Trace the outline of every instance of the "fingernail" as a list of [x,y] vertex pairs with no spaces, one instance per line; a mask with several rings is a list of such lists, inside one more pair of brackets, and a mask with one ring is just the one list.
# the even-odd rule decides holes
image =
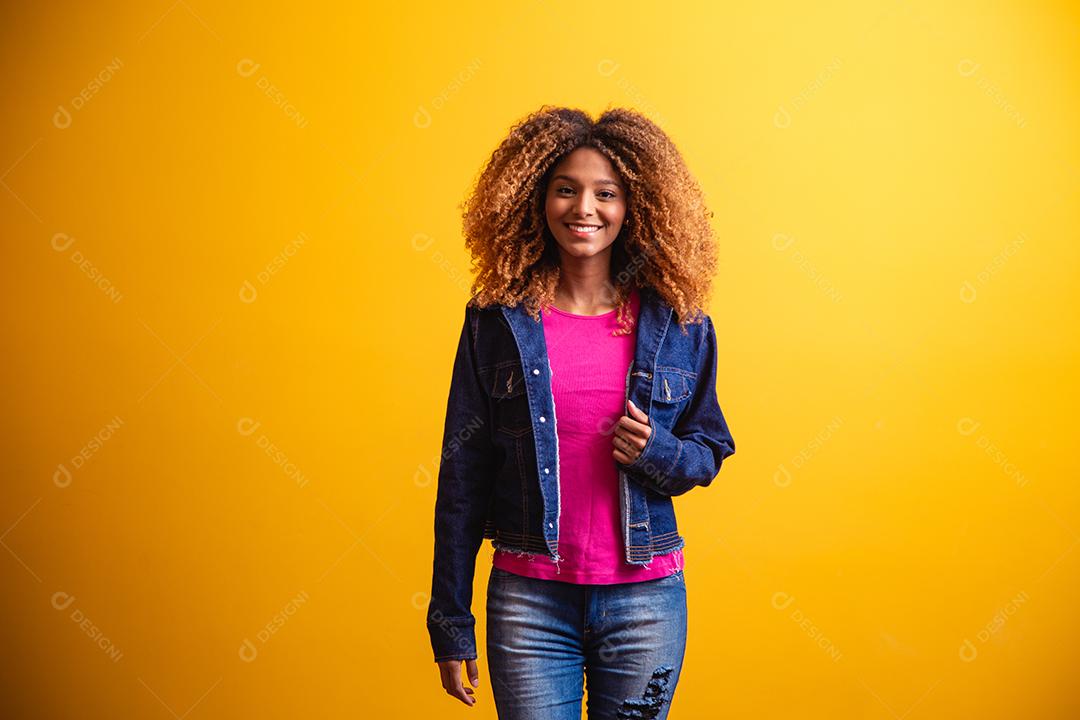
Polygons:
[[479,683],[479,679],[477,678],[472,678],[471,681],[473,687],[478,687]]

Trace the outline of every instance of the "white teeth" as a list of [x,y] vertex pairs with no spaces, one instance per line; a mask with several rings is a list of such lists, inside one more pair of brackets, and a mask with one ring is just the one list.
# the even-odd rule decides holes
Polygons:
[[573,230],[580,232],[592,232],[599,229],[600,226],[588,225],[572,225],[572,224],[568,226]]

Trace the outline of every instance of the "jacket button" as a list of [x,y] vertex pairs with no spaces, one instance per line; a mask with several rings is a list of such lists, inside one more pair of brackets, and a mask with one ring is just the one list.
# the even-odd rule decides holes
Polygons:
[[533,370],[533,374],[535,375],[539,375],[539,369],[535,368]]
[[549,475],[550,471],[548,467],[545,467],[544,469],[544,473]]
[[540,416],[539,419],[541,423],[546,422],[546,418],[544,416]]
[[548,525],[549,528],[553,528],[553,523],[549,522]]

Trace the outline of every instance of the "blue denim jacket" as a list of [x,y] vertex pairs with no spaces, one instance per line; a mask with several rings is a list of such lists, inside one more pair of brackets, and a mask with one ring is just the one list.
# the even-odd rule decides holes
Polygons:
[[[560,508],[558,438],[550,368],[542,320],[533,320],[522,305],[480,308],[467,304],[455,359],[447,407],[435,505],[433,582],[426,624],[436,660],[477,658],[471,605],[476,556],[484,538],[491,538],[494,548],[546,556],[558,566]],[[672,308],[650,287],[641,288],[634,361],[627,369],[626,396],[650,417],[651,434],[639,458],[627,465],[617,462],[625,562],[647,566],[652,557],[683,548],[671,498],[714,481],[724,460],[736,450],[716,396],[717,342],[712,320],[706,315],[700,324],[677,325]]]

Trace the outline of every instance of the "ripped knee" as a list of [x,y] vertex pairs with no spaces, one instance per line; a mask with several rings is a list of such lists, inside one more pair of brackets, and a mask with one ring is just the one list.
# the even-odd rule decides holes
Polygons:
[[669,681],[674,669],[668,666],[662,665],[655,669],[641,697],[625,699],[616,716],[619,720],[652,720],[658,716],[664,703],[669,698]]

